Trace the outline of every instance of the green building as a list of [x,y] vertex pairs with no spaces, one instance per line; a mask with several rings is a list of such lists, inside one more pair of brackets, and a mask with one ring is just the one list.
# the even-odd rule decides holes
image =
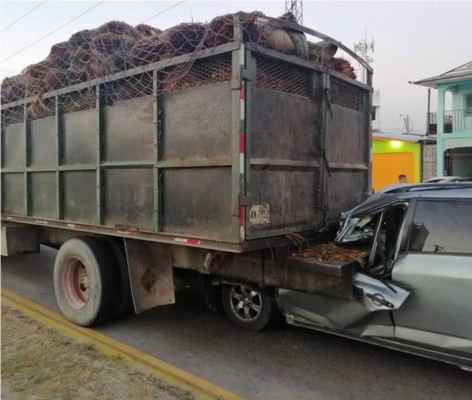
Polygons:
[[428,134],[437,134],[437,176],[472,176],[472,61],[471,61],[454,69],[437,76],[420,80],[412,83],[431,88],[437,89],[438,95],[437,112],[428,113]]

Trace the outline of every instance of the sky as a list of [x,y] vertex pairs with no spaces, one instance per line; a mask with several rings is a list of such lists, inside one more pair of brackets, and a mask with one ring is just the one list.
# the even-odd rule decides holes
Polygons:
[[[351,48],[365,37],[375,42],[372,66],[374,70],[374,89],[380,93],[380,110],[374,126],[386,132],[401,133],[405,131],[403,119],[405,115],[409,116],[414,133],[424,133],[426,122],[427,100],[427,89],[408,82],[440,74],[472,60],[472,2],[411,2],[310,1],[304,0],[303,4],[304,10],[304,25],[331,36]],[[0,6],[0,78],[16,74],[28,65],[44,59],[54,43],[66,40],[76,31],[96,27],[109,20],[120,20],[135,25],[155,15],[148,23],[162,30],[182,22],[206,22],[216,16],[230,12],[259,10],[269,16],[277,17],[284,13],[285,1],[101,1],[1,1]],[[436,109],[436,95],[434,89],[432,93],[431,110]]]

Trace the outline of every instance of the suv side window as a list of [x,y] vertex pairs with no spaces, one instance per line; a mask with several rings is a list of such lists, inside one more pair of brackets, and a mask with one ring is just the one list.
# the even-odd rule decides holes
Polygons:
[[418,201],[416,208],[410,235],[409,250],[423,252],[467,253],[472,254],[472,203],[464,202],[455,202],[454,201]]

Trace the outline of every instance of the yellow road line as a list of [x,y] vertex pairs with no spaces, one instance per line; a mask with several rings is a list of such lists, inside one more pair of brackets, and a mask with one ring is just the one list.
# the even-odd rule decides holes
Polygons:
[[9,306],[65,334],[75,338],[83,340],[95,346],[103,352],[109,355],[118,356],[143,368],[162,379],[168,382],[179,386],[190,391],[203,400],[242,400],[242,398],[194,375],[182,370],[154,357],[148,355],[136,349],[91,329],[78,326],[66,320],[63,316],[6,289],[2,288],[1,293],[2,301]]

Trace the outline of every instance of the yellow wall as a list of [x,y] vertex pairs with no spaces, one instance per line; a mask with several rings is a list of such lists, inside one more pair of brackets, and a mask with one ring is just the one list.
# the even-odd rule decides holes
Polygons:
[[372,188],[376,191],[387,185],[398,183],[398,176],[402,174],[406,175],[408,183],[416,183],[420,182],[420,145],[417,143],[403,141],[374,138],[372,148]]

